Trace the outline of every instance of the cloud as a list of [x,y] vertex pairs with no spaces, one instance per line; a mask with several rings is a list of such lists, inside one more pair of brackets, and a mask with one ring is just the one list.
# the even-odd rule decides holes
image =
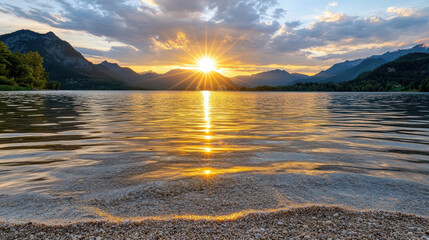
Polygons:
[[[304,25],[298,20],[282,23],[278,22],[287,12],[274,0],[136,0],[52,0],[49,5],[31,4],[27,6],[0,3],[0,11],[7,14],[45,24],[58,29],[72,30],[84,32],[124,44],[120,47],[114,47],[108,51],[99,51],[88,48],[80,48],[84,54],[115,59],[128,65],[170,65],[191,62],[194,55],[207,46],[213,54],[223,54],[222,59],[227,59],[229,64],[271,65],[269,64],[293,65],[316,64],[338,58],[354,57],[353,52],[362,53],[377,50],[393,49],[399,43],[409,43],[427,37],[427,30],[429,26],[429,7],[417,10],[390,8],[386,12],[395,14],[388,17],[376,16],[365,18],[332,11],[325,11],[310,24]],[[364,47],[361,49],[352,49],[353,45]],[[392,43],[392,46],[381,46],[386,42]]]
[[302,24],[300,21],[292,21],[288,22],[285,22],[285,27],[288,29],[292,29],[296,28]]
[[329,6],[333,7],[338,6],[338,2],[331,2],[330,1]]
[[332,22],[337,22],[342,21],[347,19],[349,17],[345,14],[341,13],[337,13],[330,11],[326,11],[322,13],[324,14],[315,18],[319,20],[319,21]]
[[286,14],[286,10],[285,10],[281,8],[278,8],[274,10],[273,15],[272,15],[274,19],[278,19],[281,18]]
[[398,16],[407,17],[414,15],[417,12],[409,8],[403,8],[389,7],[387,10],[387,12],[392,13],[396,13]]
[[344,45],[348,46],[352,45],[369,44],[367,43],[378,44],[388,42],[411,42],[416,39],[423,38],[426,34],[429,24],[429,8],[419,10],[418,14],[406,17],[401,16],[385,19],[378,17],[376,22],[373,18],[364,18],[354,17],[343,14],[329,12],[318,18],[318,21],[308,27],[287,32],[277,36],[273,39],[272,46],[276,51],[284,51],[291,52],[303,50],[308,50],[308,48],[321,47],[326,47],[333,44],[338,48]]
[[202,13],[204,10],[206,5],[206,1],[202,0],[177,0],[173,1],[169,0],[153,0],[153,4],[154,3],[160,8],[162,12],[167,13]]

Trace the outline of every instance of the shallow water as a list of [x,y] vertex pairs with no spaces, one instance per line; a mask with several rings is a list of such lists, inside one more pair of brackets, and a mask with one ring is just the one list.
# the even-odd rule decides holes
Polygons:
[[[72,196],[75,192],[59,184],[64,181],[77,182],[92,175],[123,183],[132,184],[156,181],[170,181],[198,177],[231,177],[245,175],[272,176],[281,174],[288,177],[322,176],[325,180],[333,176],[352,176],[362,178],[379,178],[390,184],[398,184],[398,180],[407,184],[417,184],[420,190],[414,194],[421,198],[429,197],[429,94],[405,93],[294,93],[272,92],[210,92],[114,91],[60,91],[56,92],[0,92],[0,197],[15,194],[51,194],[55,192]],[[303,186],[313,188],[319,184],[310,182]],[[88,171],[84,177],[79,175],[81,168]],[[429,208],[427,201],[420,204],[422,209]],[[305,197],[301,195],[301,203],[310,201]],[[326,200],[337,205],[343,202]],[[90,192],[83,187],[78,192]],[[428,211],[416,212],[426,215]],[[331,188],[339,188],[336,183]]]

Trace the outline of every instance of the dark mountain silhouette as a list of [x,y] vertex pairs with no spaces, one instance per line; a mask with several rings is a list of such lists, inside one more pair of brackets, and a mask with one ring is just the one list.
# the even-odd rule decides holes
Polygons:
[[159,74],[151,71],[141,74],[135,72],[129,68],[125,67],[120,67],[118,64],[105,61],[99,64],[115,74],[114,75],[119,79],[125,83],[130,87],[136,89],[163,90],[221,90],[234,89],[235,86],[231,79],[216,72],[205,74],[197,71],[184,69],[175,69],[163,74]]
[[391,62],[384,64],[372,71],[361,74],[355,79],[346,83],[351,87],[347,90],[356,91],[425,91],[429,91],[429,54],[418,52],[416,53],[412,53],[402,56]]
[[139,87],[145,88],[149,85],[153,89],[186,90],[231,90],[236,89],[235,85],[230,78],[224,76],[216,72],[205,73],[197,71],[184,69],[174,69],[164,74],[146,73],[141,75],[141,81]]
[[9,34],[1,35],[0,39],[14,52],[26,53],[30,51],[37,51],[44,59],[44,66],[49,75],[50,80],[61,82],[61,89],[142,89],[165,90],[171,89],[182,90],[218,90],[235,89],[233,82],[228,78],[216,72],[212,72],[208,74],[200,73],[192,70],[176,69],[164,74],[159,74],[152,72],[148,72],[143,74],[139,74],[126,67],[122,67],[115,63],[110,63],[106,61],[99,64],[93,64],[86,59],[68,43],[60,39],[52,32],[41,34],[28,30],[21,30]]
[[49,79],[53,81],[57,81],[61,83],[61,89],[126,89],[125,84],[119,81],[104,67],[95,65],[87,60],[67,42],[60,39],[54,33],[50,32],[45,34],[41,34],[28,30],[22,30],[0,36],[0,40],[8,46],[11,51],[16,52],[26,53],[30,51],[36,51],[44,58],[44,66],[49,75]]
[[378,67],[386,63],[387,62],[385,59],[381,58],[368,58],[364,60],[361,63],[356,66],[347,69],[335,75],[325,79],[318,81],[321,82],[335,82],[335,83],[347,81],[351,80],[355,78],[361,74],[361,73],[373,70]]
[[116,78],[120,80],[128,86],[132,88],[143,88],[139,85],[141,85],[142,76],[131,69],[127,67],[122,67],[115,63],[110,63],[106,61],[104,61],[101,63],[97,65],[101,67],[99,68],[105,68],[109,70],[109,72],[105,72],[110,75],[114,75]]
[[294,73],[290,73],[286,71],[277,69],[275,70],[264,72],[259,73],[248,76],[238,76],[234,77],[234,82],[239,85],[249,87],[253,87],[262,85],[277,86],[281,86],[288,85],[294,82],[299,79],[304,79],[309,77],[306,75]]
[[428,46],[421,44],[409,49],[404,49],[392,52],[387,52],[381,55],[374,55],[364,59],[358,59],[350,61],[348,59],[347,61],[335,64],[327,70],[322,71],[315,75],[310,77],[308,76],[295,73],[291,74],[285,71],[277,70],[269,71],[251,75],[249,76],[238,76],[234,78],[234,82],[245,87],[265,86],[285,86],[292,85],[296,83],[313,82],[321,82],[319,83],[332,82],[337,83],[352,80],[362,73],[373,70],[382,65],[388,62],[390,62],[406,54],[418,52],[428,53],[429,51]]
[[[353,80],[338,83],[330,82],[325,83],[315,82],[297,83],[293,85],[289,86],[272,87],[268,86],[261,86],[250,89],[243,89],[245,90],[268,91],[332,91],[375,92],[408,91],[412,91],[429,92],[429,53],[410,53],[395,59],[395,60],[384,64],[371,71],[363,73]],[[374,61],[385,60],[380,58],[364,60],[369,62]]]
[[313,81],[317,80],[318,81],[326,79],[332,77],[334,77],[342,73],[347,70],[357,66],[358,65],[364,60],[362,59],[356,59],[358,60],[348,61],[347,59],[347,61],[335,64],[333,66],[326,70],[322,71],[315,75],[307,79],[312,79],[312,81]]
[[359,59],[351,61],[347,61],[333,65],[332,67],[313,76],[308,78],[298,80],[294,83],[301,82],[342,82],[352,80],[357,77],[361,73],[373,70],[385,63],[393,61],[402,56],[406,55],[410,53],[429,53],[429,48],[424,44],[420,44],[408,49],[403,49],[392,52],[387,52],[381,55],[374,55],[364,59]]

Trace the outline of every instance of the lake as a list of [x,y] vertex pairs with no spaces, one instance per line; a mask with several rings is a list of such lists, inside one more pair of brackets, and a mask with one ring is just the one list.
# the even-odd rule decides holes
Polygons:
[[40,220],[65,221],[180,215],[217,216],[249,211],[286,208],[317,204],[343,206],[361,209],[376,209],[405,212],[429,216],[429,94],[411,93],[305,93],[283,92],[131,91],[47,91],[43,92],[0,92],[0,220],[11,221]]

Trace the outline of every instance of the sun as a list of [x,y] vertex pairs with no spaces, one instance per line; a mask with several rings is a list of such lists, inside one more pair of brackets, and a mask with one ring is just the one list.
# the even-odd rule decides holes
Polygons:
[[197,60],[197,69],[202,72],[209,72],[216,71],[216,62],[212,59],[209,57],[204,57]]

